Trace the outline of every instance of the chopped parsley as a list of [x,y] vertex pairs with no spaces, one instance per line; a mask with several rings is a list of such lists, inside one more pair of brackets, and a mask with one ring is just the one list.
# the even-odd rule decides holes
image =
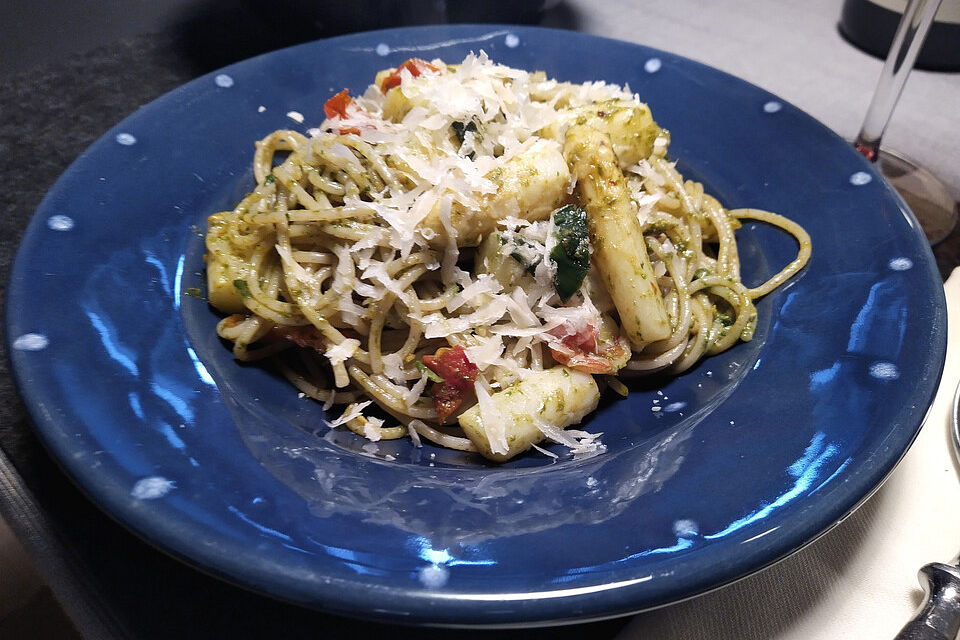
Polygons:
[[247,298],[253,297],[250,291],[246,281],[242,279],[236,279],[232,282],[234,286],[242,297]]
[[422,373],[426,374],[428,379],[439,384],[445,380],[431,369],[425,365],[422,361],[418,360],[414,362],[415,367]]

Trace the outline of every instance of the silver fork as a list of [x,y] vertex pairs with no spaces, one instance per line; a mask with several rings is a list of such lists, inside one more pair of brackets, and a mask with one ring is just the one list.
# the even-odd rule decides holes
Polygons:
[[[896,640],[956,640],[960,632],[960,555],[949,564],[939,563],[926,564],[919,572],[918,577],[926,593],[926,599],[913,619],[905,625],[896,637]],[[954,396],[952,416],[952,434],[955,454],[960,458],[960,386],[959,384]],[[946,508],[955,507],[951,505]]]

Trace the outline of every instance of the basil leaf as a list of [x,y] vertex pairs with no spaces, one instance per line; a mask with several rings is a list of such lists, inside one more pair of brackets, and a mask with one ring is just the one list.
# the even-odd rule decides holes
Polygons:
[[554,280],[555,288],[562,301],[569,299],[580,287],[589,270],[591,251],[586,221],[586,212],[582,208],[571,205],[567,205],[553,212],[554,232],[557,243],[550,253],[550,258],[557,266]]

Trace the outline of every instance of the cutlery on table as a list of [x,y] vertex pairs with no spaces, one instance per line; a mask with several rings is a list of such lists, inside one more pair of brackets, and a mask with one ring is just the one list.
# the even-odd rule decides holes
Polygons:
[[[896,637],[896,640],[955,640],[960,634],[960,565],[960,555],[951,564],[931,563],[926,565],[919,571],[919,578],[926,593],[926,599],[913,619],[905,625]],[[952,415],[952,439],[956,455],[960,456],[960,385],[954,395]]]

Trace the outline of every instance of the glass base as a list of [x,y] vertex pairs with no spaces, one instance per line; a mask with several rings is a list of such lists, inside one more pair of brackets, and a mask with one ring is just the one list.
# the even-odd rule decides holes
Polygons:
[[956,225],[958,213],[958,206],[947,187],[929,171],[895,152],[880,149],[876,163],[878,169],[904,199],[918,220],[930,244],[935,245],[947,237]]

